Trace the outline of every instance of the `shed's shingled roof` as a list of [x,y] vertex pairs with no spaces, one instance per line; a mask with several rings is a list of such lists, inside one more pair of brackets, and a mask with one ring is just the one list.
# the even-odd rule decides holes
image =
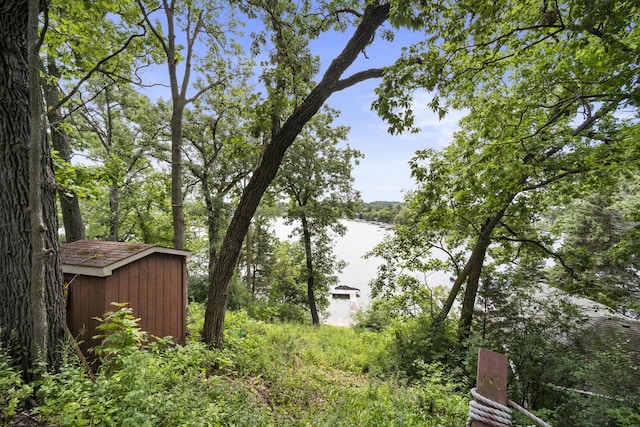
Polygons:
[[74,265],[92,267],[105,267],[117,262],[123,260],[155,246],[151,244],[146,244],[122,242],[85,240],[80,240],[61,246],[60,257],[62,264]]
[[62,245],[60,253],[62,268],[64,273],[79,274],[102,277],[109,276],[116,269],[154,253],[161,253],[189,257],[189,251],[167,248],[150,244],[123,242],[81,240]]

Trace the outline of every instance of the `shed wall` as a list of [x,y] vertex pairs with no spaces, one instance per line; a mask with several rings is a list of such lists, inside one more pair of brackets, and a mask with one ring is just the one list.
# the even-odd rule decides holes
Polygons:
[[88,349],[98,344],[98,341],[92,338],[96,335],[96,328],[99,323],[94,317],[102,317],[105,312],[104,295],[104,278],[89,276],[85,276],[65,274],[65,282],[70,283],[69,291],[67,299],[67,324],[69,329],[76,339],[80,341],[80,348],[85,355],[88,355]]
[[[134,317],[140,318],[140,327],[152,335],[160,337],[171,336],[179,343],[184,343],[186,336],[186,307],[187,303],[186,280],[186,261],[184,257],[166,254],[155,253],[113,271],[112,275],[103,278],[88,276],[76,276],[69,289],[69,302],[67,308],[67,320],[70,331],[76,336],[82,329],[87,331],[80,337],[83,342],[80,347],[85,355],[92,356],[86,351],[98,343],[90,337],[96,335],[97,321],[92,317],[102,317],[105,312],[115,310],[111,302],[127,303],[132,308]],[[68,282],[74,275],[64,275]]]
[[110,302],[128,302],[133,311],[134,316],[140,318],[140,327],[151,334],[159,337],[172,336],[177,342],[185,342],[186,301],[185,294],[186,288],[186,264],[184,258],[165,254],[156,253],[115,270],[112,275],[105,278],[105,301],[110,311]]

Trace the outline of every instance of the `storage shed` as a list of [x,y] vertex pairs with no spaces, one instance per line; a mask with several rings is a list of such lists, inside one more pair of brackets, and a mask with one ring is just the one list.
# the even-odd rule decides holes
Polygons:
[[186,281],[187,275],[186,262],[189,252],[147,244],[120,242],[80,240],[62,246],[60,256],[67,289],[67,324],[72,334],[82,341],[80,348],[86,356],[87,350],[96,345],[97,341],[92,338],[96,333],[97,322],[93,317],[102,317],[105,312],[115,310],[111,302],[126,303],[132,308],[134,316],[140,319],[140,327],[152,335],[160,337],[171,336],[179,343],[185,342],[186,328],[187,290]]

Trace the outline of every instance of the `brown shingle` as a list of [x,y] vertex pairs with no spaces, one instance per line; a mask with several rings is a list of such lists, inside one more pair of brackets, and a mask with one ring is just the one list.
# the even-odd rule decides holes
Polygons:
[[60,257],[62,264],[102,268],[123,260],[155,246],[150,244],[104,241],[81,240],[63,245],[60,252]]

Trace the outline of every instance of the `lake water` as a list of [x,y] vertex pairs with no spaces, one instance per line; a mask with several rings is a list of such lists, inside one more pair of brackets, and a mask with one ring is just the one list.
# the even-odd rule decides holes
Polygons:
[[[376,277],[378,266],[382,263],[381,259],[375,257],[365,258],[363,256],[383,240],[385,235],[392,232],[381,226],[371,223],[349,220],[340,220],[348,228],[345,236],[338,236],[334,242],[334,253],[338,259],[346,262],[347,264],[342,273],[338,275],[339,285],[346,285],[360,290],[357,302],[359,310],[368,307],[371,301],[369,282]],[[328,315],[322,319],[322,323],[341,326],[348,326],[352,325],[351,305],[349,299],[335,298],[330,298],[330,304],[328,308]],[[277,237],[281,239],[287,239],[294,227],[285,225],[283,220],[278,220],[274,226]],[[445,285],[449,285],[449,275],[444,272],[436,272],[430,274],[428,278],[429,282]]]

